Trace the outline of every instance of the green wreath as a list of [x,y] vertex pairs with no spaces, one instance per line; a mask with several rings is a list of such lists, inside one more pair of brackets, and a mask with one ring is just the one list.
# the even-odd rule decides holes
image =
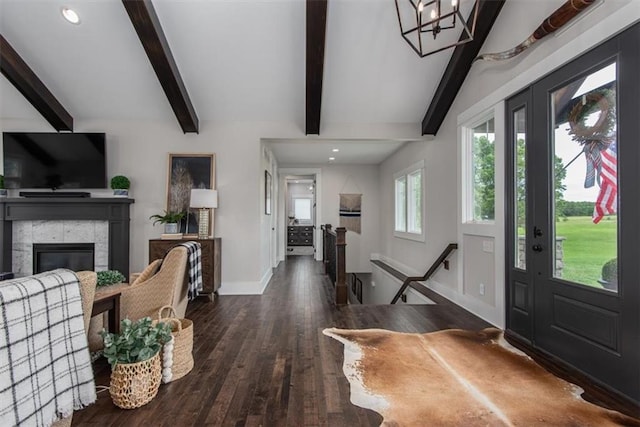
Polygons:
[[[575,140],[582,144],[598,141],[605,141],[611,137],[611,130],[615,123],[615,102],[613,99],[613,91],[606,89],[598,89],[590,92],[582,96],[582,102],[577,102],[568,114],[568,120],[570,127],[570,132]],[[591,126],[587,126],[585,122],[588,116],[597,111],[601,111],[595,124]]]

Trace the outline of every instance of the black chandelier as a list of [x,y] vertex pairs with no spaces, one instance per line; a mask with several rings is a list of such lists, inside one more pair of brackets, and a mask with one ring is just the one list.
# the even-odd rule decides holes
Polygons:
[[[478,12],[479,0],[473,0],[473,6],[468,20],[464,19],[460,11],[460,0],[411,0],[395,0],[398,19],[402,36],[420,57],[424,57],[440,51],[466,43],[473,40]],[[458,21],[462,26],[462,34],[457,41],[443,45],[436,42],[438,35],[443,30],[455,28]]]

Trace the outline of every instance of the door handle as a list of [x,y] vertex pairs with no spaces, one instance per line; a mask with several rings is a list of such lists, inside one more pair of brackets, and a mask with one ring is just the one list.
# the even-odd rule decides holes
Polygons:
[[533,237],[539,237],[543,236],[543,233],[541,229],[536,226],[534,226],[533,229]]
[[542,252],[543,248],[542,245],[538,244],[536,244],[532,246],[532,250],[535,252]]

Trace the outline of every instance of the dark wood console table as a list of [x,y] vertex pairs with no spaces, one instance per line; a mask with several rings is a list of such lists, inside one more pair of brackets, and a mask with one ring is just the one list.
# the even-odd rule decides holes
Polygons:
[[120,298],[122,289],[130,285],[126,283],[98,288],[97,288],[94,299],[92,311],[92,317],[97,315],[106,311],[108,317],[107,330],[112,333],[119,333],[120,309]]
[[185,237],[181,239],[151,239],[149,242],[149,262],[163,257],[170,248],[184,241],[195,241],[201,244],[201,255],[203,282],[203,292],[199,295],[205,295],[213,302],[216,293],[221,284],[221,238],[203,239]]

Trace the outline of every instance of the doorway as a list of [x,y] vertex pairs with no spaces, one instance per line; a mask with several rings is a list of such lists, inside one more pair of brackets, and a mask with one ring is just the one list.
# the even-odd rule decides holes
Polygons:
[[640,65],[637,50],[640,28],[638,24],[545,77],[507,101],[507,233],[507,329],[536,348],[567,363],[595,381],[640,403],[640,321],[640,272],[638,254],[640,203],[636,186],[640,179],[640,129],[637,118],[640,108],[637,86]]
[[286,244],[286,255],[315,255],[315,240],[314,231],[316,228],[316,183],[314,175],[293,175],[286,177],[285,184],[285,192],[286,232],[285,240]]

